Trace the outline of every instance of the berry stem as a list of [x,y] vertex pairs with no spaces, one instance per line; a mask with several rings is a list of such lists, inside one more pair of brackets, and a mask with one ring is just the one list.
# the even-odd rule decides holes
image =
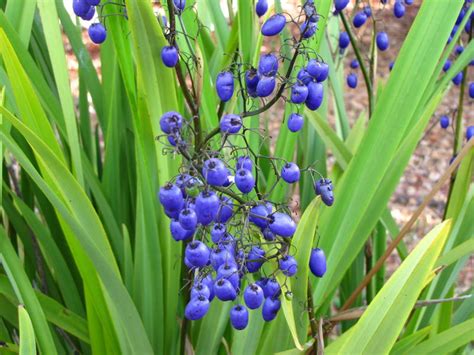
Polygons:
[[367,69],[365,65],[360,51],[357,45],[356,39],[346,18],[341,10],[340,16],[345,29],[348,34],[355,54],[360,66],[364,79],[366,85],[369,103],[369,113],[371,110],[373,98],[372,95],[372,85]]
[[317,321],[316,319],[314,309],[314,305],[312,295],[312,287],[310,287],[311,285],[310,280],[308,277],[307,283],[308,287],[307,288],[307,300],[308,314],[311,331],[311,336],[314,340],[312,348],[314,354],[318,353],[317,352],[317,348],[318,326]]

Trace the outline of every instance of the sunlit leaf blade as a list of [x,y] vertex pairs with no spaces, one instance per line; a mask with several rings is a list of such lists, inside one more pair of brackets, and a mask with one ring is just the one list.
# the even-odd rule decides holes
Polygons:
[[19,353],[21,355],[36,355],[36,347],[35,334],[31,320],[24,306],[20,305],[18,308],[20,338]]

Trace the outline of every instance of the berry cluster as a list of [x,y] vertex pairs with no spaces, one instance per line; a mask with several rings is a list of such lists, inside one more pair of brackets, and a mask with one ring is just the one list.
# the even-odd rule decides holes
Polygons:
[[[281,74],[280,66],[286,59],[283,55],[275,53],[262,54],[255,69],[251,64],[239,62],[236,54],[230,67],[218,74],[214,88],[221,102],[218,110],[219,126],[208,132],[201,131],[199,111],[192,101],[187,103],[193,115],[192,120],[175,111],[166,112],[160,119],[164,148],[184,157],[179,175],[159,189],[159,200],[170,220],[170,232],[175,241],[184,241],[184,264],[188,267],[190,299],[185,308],[185,317],[190,320],[201,319],[207,312],[213,299],[236,302],[230,312],[231,325],[236,329],[244,329],[248,323],[248,309],[261,309],[263,319],[268,322],[275,318],[281,306],[281,295],[292,296],[286,280],[298,272],[298,264],[292,253],[291,239],[297,228],[287,205],[269,199],[277,184],[296,184],[304,172],[313,177],[315,192],[328,207],[334,202],[332,181],[324,178],[314,179],[315,170],[311,168],[301,169],[296,163],[260,154],[248,143],[250,134],[265,139],[259,130],[245,127],[244,119],[265,112],[280,98],[288,100],[296,109],[287,119],[288,130],[298,132],[304,125],[303,116],[298,112],[304,103],[309,110],[315,110],[321,106],[324,91],[322,82],[328,78],[329,66],[303,44],[315,35],[319,18],[311,0],[302,7],[299,17],[288,20],[286,15],[278,13],[271,16],[263,24],[261,30],[263,36],[275,36],[281,33],[288,23],[295,24],[300,36],[283,41],[294,51],[285,74]],[[183,77],[182,67],[199,66],[193,55],[186,55],[177,45],[174,24],[175,15],[179,18],[186,9],[184,0],[174,0],[170,13],[170,24],[164,29],[169,45],[162,48],[161,57],[164,65],[176,70],[178,79]],[[315,276],[322,277],[326,270],[326,259],[323,251],[317,248],[312,250],[309,267]],[[262,186],[260,162],[268,160],[277,178],[273,186]],[[226,112],[226,102],[240,99],[243,109],[240,113]],[[255,9],[257,16],[263,16],[268,10],[267,0],[258,0]],[[294,74],[298,57],[303,57],[305,64]],[[183,90],[189,90],[184,80],[181,84]],[[228,105],[233,111],[239,105]],[[282,95],[287,89],[289,93],[288,98]]]
[[[96,13],[96,7],[102,6],[100,4],[100,0],[73,0],[73,10],[76,15],[86,21],[92,20]],[[103,43],[107,36],[107,32],[105,26],[100,22],[91,24],[88,30],[89,36],[93,43],[99,44]]]

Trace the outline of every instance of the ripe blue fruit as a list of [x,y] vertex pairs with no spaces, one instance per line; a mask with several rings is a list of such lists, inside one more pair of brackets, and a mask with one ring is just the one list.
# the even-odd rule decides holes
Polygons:
[[226,227],[224,224],[220,223],[215,223],[211,229],[210,234],[211,235],[211,239],[214,243],[218,243],[224,236],[226,233]]
[[468,126],[466,130],[466,140],[469,141],[474,135],[474,126]]
[[230,309],[230,320],[233,327],[238,330],[242,330],[245,329],[248,324],[248,318],[249,318],[247,309],[241,305],[236,305]]
[[202,174],[206,180],[208,184],[215,186],[223,186],[226,182],[229,174],[228,170],[222,161],[216,158],[210,158],[204,162],[202,170]]
[[394,14],[396,18],[400,18],[404,16],[405,12],[405,7],[401,1],[399,0],[395,2],[394,9]]
[[282,31],[285,26],[286,22],[286,19],[284,15],[280,14],[274,14],[274,15],[267,19],[265,23],[263,25],[261,31],[262,35],[267,36],[273,36],[278,34]]
[[243,295],[245,303],[249,309],[256,309],[260,307],[263,302],[264,298],[264,294],[262,289],[258,284],[254,283],[253,284],[249,284],[246,288]]
[[196,283],[191,289],[191,299],[194,298],[198,298],[196,297],[202,296],[208,299],[209,300],[211,294],[209,289],[208,286],[202,283]]
[[189,208],[182,209],[179,215],[179,222],[182,228],[186,230],[190,230],[192,231],[196,229],[197,223],[197,216],[194,210]]
[[99,5],[101,0],[85,0],[87,4],[89,4],[91,6],[95,6]]
[[159,189],[159,200],[165,209],[172,211],[180,210],[184,204],[184,200],[183,195],[181,189],[177,186],[169,183]]
[[183,120],[182,116],[177,112],[173,111],[170,111],[163,114],[160,119],[160,127],[163,132],[168,134],[172,133],[172,130],[177,129],[181,129]]
[[292,256],[287,255],[280,259],[279,263],[279,267],[283,274],[290,277],[296,274],[298,267],[296,259]]
[[216,81],[216,90],[219,97],[223,102],[225,102],[229,101],[232,97],[234,92],[234,80],[233,76],[231,72],[225,71],[227,72],[222,72],[218,74]]
[[269,278],[265,280],[264,281],[262,288],[264,293],[264,297],[266,298],[270,298],[279,297],[281,293],[281,287],[277,280],[274,278]]
[[243,169],[245,169],[251,171],[253,170],[253,165],[252,161],[249,156],[240,156],[237,158],[236,167],[235,165],[236,170]]
[[464,47],[460,45],[457,45],[455,48],[455,52],[458,56],[459,55],[464,51]]
[[273,320],[276,316],[281,307],[281,301],[277,298],[275,298],[267,297],[264,302],[262,309],[262,316],[264,320],[268,322]]
[[306,70],[317,82],[321,82],[325,80],[328,76],[329,72],[329,67],[327,63],[321,62],[314,59],[313,59],[309,61],[307,65]]
[[172,220],[170,223],[170,233],[174,240],[179,241],[186,240],[192,237],[194,233],[194,230],[187,230],[182,227],[178,220]]
[[240,169],[236,172],[235,179],[235,183],[237,187],[241,192],[246,194],[250,192],[255,186],[255,179],[250,171],[245,169]]
[[335,0],[334,4],[335,6],[335,10],[338,12],[342,11],[348,5],[349,1],[350,0]]
[[271,95],[275,89],[276,83],[275,77],[263,76],[261,76],[256,89],[256,93],[258,97],[267,97]]
[[228,265],[235,263],[235,260],[233,255],[228,249],[217,246],[217,247],[212,250],[210,256],[210,261],[213,268],[217,271],[221,266],[225,264],[230,264]]
[[249,217],[249,221],[261,228],[265,228],[267,226],[267,222],[266,218],[268,217],[269,213],[267,207],[264,205],[258,205],[251,208],[250,211]]
[[357,87],[358,79],[356,74],[354,73],[350,73],[347,77],[347,85],[351,88],[355,88]]
[[449,121],[450,121],[448,116],[441,116],[440,121],[440,126],[444,129],[446,129],[449,125]]
[[91,6],[87,13],[83,16],[81,16],[82,19],[86,21],[89,21],[94,17],[95,13],[95,7]]
[[304,117],[296,113],[291,113],[288,119],[287,123],[288,129],[292,132],[297,132],[301,130],[304,124]]
[[86,16],[86,15],[90,9],[90,5],[84,0],[73,0],[73,5],[72,3],[73,11],[77,17],[82,17]]
[[186,5],[186,0],[173,0],[174,5],[176,9],[180,12],[183,11]]
[[285,237],[292,237],[296,230],[296,225],[290,216],[284,213],[276,212],[269,216],[270,220],[269,227],[272,232],[280,236]]
[[190,320],[197,320],[202,318],[207,312],[209,308],[209,301],[206,297],[202,296],[199,296],[195,298],[192,298],[186,306],[185,309],[185,317]]
[[329,183],[328,184],[326,179],[320,186],[320,193],[322,201],[328,206],[332,206],[334,202],[334,197],[332,189],[332,184],[329,179]]
[[236,264],[235,265],[235,261],[230,261],[226,263],[221,265],[218,269],[216,278],[217,280],[224,279],[228,280],[236,290],[239,289],[240,284],[240,280],[239,271]]
[[474,82],[471,82],[469,85],[469,96],[470,98],[474,98]]
[[199,241],[195,240],[187,245],[185,251],[185,255],[188,260],[190,264],[196,267],[202,267],[206,265],[209,261],[210,253],[209,248],[203,243]]
[[260,260],[265,258],[265,251],[259,247],[255,246],[253,246],[249,252],[247,256],[247,260],[246,264],[247,270],[251,273],[257,272],[261,267],[263,264],[264,260]]
[[264,15],[267,12],[268,8],[268,4],[267,0],[258,0],[256,4],[256,14],[260,17]]
[[179,216],[180,210],[169,210],[165,208],[164,210],[166,215],[171,219],[178,220],[179,218]]
[[327,267],[326,262],[326,258],[324,253],[322,249],[317,248],[313,248],[311,252],[309,264],[310,269],[313,274],[317,277],[323,277],[323,276],[326,272]]
[[408,5],[412,5],[414,2],[414,0],[405,0],[405,4]]
[[303,84],[297,83],[292,86],[291,91],[291,102],[296,104],[300,104],[305,102],[307,98],[308,94],[308,88]]
[[88,32],[90,39],[96,44],[100,44],[104,42],[106,38],[107,34],[107,32],[104,26],[100,23],[94,23],[89,27]]
[[341,32],[339,38],[339,45],[340,49],[344,49],[348,47],[350,43],[350,38],[347,32]]
[[382,32],[377,33],[376,39],[376,43],[379,50],[384,51],[389,48],[389,38],[387,34],[387,33],[382,31]]
[[221,223],[225,223],[232,217],[233,213],[233,205],[230,199],[226,196],[221,196],[220,201],[217,212],[215,217],[215,221]]
[[214,293],[217,298],[222,301],[232,301],[236,299],[237,295],[237,294],[236,290],[230,281],[226,279],[222,278],[218,280],[217,280],[214,285]]
[[372,11],[370,6],[365,6],[363,10],[367,17],[371,17],[372,15]]
[[269,76],[274,76],[277,74],[278,68],[278,59],[274,54],[268,53],[270,54],[265,54],[261,56],[259,61],[258,68],[258,72],[260,75]]
[[213,279],[211,274],[207,274],[206,276],[199,281],[197,281],[201,283],[206,286],[207,286],[210,292],[209,301],[213,301],[212,300],[214,297],[214,279]]
[[354,27],[358,28],[365,24],[365,23],[367,20],[367,16],[365,12],[363,11],[357,12],[353,19],[353,23]]
[[220,130],[225,133],[232,134],[238,133],[242,126],[242,120],[240,116],[235,114],[227,114],[222,117],[222,118],[220,122]]
[[321,106],[323,99],[324,91],[323,84],[319,83],[312,82],[308,84],[308,95],[307,99],[305,103],[308,108],[313,111],[317,109]]
[[359,67],[359,63],[357,59],[353,59],[350,64],[350,67],[353,69],[357,69]]
[[297,164],[293,163],[294,162],[289,162],[284,165],[281,170],[281,176],[284,181],[288,183],[294,183],[300,180],[300,170]]
[[313,81],[313,77],[307,72],[306,68],[301,68],[298,73],[297,75],[297,79],[302,82],[304,83],[302,84],[308,85],[309,83]]
[[212,191],[202,191],[196,199],[195,210],[198,218],[198,222],[203,225],[207,225],[211,223],[215,219],[219,209],[220,204],[219,199],[216,194]]
[[264,239],[268,241],[274,241],[275,239],[276,238],[274,233],[267,227],[263,229],[262,232]]
[[161,58],[164,65],[170,68],[175,67],[178,62],[179,58],[178,51],[176,47],[174,46],[164,46],[162,49],[161,54]]
[[247,89],[248,95],[252,97],[257,97],[257,93],[256,91],[259,80],[256,69],[253,68],[246,71],[245,78]]
[[306,39],[311,38],[315,33],[317,29],[317,24],[314,22],[308,22],[310,23],[305,22],[301,25],[300,30],[300,31],[303,35],[303,38]]
[[452,80],[453,83],[458,86],[460,85],[463,79],[463,73],[462,71],[458,73],[457,73],[455,77]]

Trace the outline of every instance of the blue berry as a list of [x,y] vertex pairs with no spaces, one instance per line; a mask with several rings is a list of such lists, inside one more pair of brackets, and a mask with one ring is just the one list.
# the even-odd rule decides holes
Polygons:
[[280,259],[279,263],[279,267],[283,274],[290,277],[295,275],[297,271],[298,267],[296,259],[292,256],[287,255]]
[[408,5],[412,5],[414,2],[414,0],[405,0],[405,4]]
[[169,183],[160,188],[159,195],[159,199],[164,208],[170,211],[180,210],[184,204],[184,200],[183,195],[181,189],[177,186]]
[[288,129],[292,132],[297,132],[301,130],[304,124],[304,117],[296,113],[291,113],[288,119],[287,126],[288,124]]
[[341,32],[339,38],[339,45],[340,49],[344,49],[348,47],[350,43],[350,38],[347,32]]
[[190,320],[197,320],[202,318],[207,312],[209,308],[209,301],[206,297],[202,296],[199,296],[195,298],[192,298],[186,306],[185,311],[185,317]]
[[101,0],[85,0],[88,5],[93,6],[97,6],[99,5]]
[[178,11],[179,12],[183,11],[186,5],[186,0],[173,0],[173,2],[175,7]]
[[193,241],[186,246],[185,251],[185,255],[188,260],[190,264],[196,267],[203,267],[209,262],[210,254],[209,248],[203,243],[199,241]]
[[262,288],[264,293],[264,297],[266,298],[270,298],[279,297],[281,293],[281,287],[277,280],[274,278],[270,278],[265,280]]
[[280,212],[276,212],[269,216],[270,220],[269,227],[272,232],[280,236],[285,237],[292,237],[296,230],[296,224],[289,215]]
[[460,85],[463,79],[463,73],[462,71],[458,73],[457,73],[455,77],[452,80],[453,83],[458,86]]
[[181,115],[177,112],[173,111],[170,111],[163,114],[160,119],[160,127],[163,132],[168,134],[172,133],[173,130],[177,129],[181,129],[183,121],[183,119]]
[[466,130],[466,140],[469,141],[474,135],[474,126],[468,126]]
[[164,46],[162,49],[161,54],[161,58],[164,65],[170,68],[175,67],[178,62],[179,58],[178,51],[176,47],[174,46]]
[[191,299],[196,298],[202,296],[208,299],[209,301],[211,294],[211,292],[207,285],[206,285],[202,283],[196,283],[191,289]]
[[232,217],[233,213],[233,205],[230,200],[231,199],[226,196],[221,196],[220,201],[217,212],[215,218],[216,222],[223,223],[225,223]]
[[332,183],[329,179],[322,179],[322,181],[320,184],[319,189],[322,201],[328,206],[332,206],[334,202],[334,199]]
[[196,200],[195,211],[197,215],[198,221],[200,223],[203,225],[207,225],[211,223],[216,217],[219,210],[220,203],[219,199],[216,194],[212,191],[205,191],[200,193]]
[[217,272],[217,276],[216,278],[217,280],[224,279],[228,280],[232,285],[235,290],[239,289],[240,284],[240,280],[239,271],[234,261],[230,261],[224,264],[223,264],[218,268]]
[[230,309],[230,320],[233,327],[238,330],[242,330],[245,329],[248,324],[248,318],[249,318],[247,309],[241,305],[236,305]]
[[165,208],[164,210],[166,215],[171,219],[177,220],[179,219],[179,215],[180,211],[179,209],[174,210],[172,209],[169,210]]
[[228,114],[223,116],[220,122],[220,127],[221,131],[225,133],[232,134],[238,133],[242,126],[242,120],[240,116],[235,114]]
[[264,298],[264,294],[262,289],[258,284],[254,283],[255,284],[249,284],[246,288],[243,295],[245,303],[249,309],[256,309],[260,307],[263,302]]
[[217,271],[222,265],[227,264],[235,263],[235,260],[233,254],[228,250],[224,248],[222,248],[218,246],[219,247],[217,247],[211,251],[210,258],[211,264],[213,268]]
[[234,91],[234,79],[232,73],[227,71],[228,72],[222,72],[218,74],[216,81],[216,90],[219,97],[223,102],[227,102],[228,101],[232,98]]
[[280,14],[275,14],[269,18],[263,25],[261,31],[262,35],[267,36],[273,36],[278,34],[282,31],[285,26],[286,22],[286,19],[284,15]]
[[85,0],[73,0],[73,5],[72,3],[73,11],[77,17],[85,17],[90,9],[90,7]]
[[249,221],[261,228],[265,228],[267,226],[267,222],[266,218],[268,217],[269,213],[269,212],[266,206],[262,205],[258,205],[253,207],[250,209]]
[[313,77],[310,75],[306,69],[307,68],[304,68],[300,69],[297,75],[297,79],[302,82],[303,82],[303,84],[307,85],[311,82],[313,81]]
[[353,19],[353,23],[354,27],[358,28],[365,24],[365,23],[367,20],[367,16],[365,12],[363,11],[357,12]]
[[469,96],[470,98],[474,98],[474,82],[471,82],[469,85]]
[[274,241],[276,238],[274,233],[267,227],[263,229],[262,232],[264,239],[268,241]]
[[255,179],[250,171],[245,169],[240,169],[236,172],[235,179],[235,183],[237,187],[241,192],[246,194],[250,192],[255,186]]
[[215,282],[214,287],[214,293],[217,298],[222,301],[232,301],[236,299],[237,295],[237,293],[234,287],[230,281],[226,279],[220,279]]
[[389,38],[386,32],[378,32],[376,38],[376,43],[379,50],[384,51],[389,48]]
[[170,223],[170,228],[171,236],[172,236],[174,240],[179,241],[186,240],[192,237],[194,233],[194,230],[188,230],[184,229],[178,221],[174,220],[173,219]]
[[258,72],[260,75],[269,76],[274,76],[277,74],[278,70],[278,59],[275,55],[270,53],[271,54],[266,54],[262,55],[259,61],[258,68]]
[[312,82],[308,84],[308,95],[307,99],[305,103],[308,108],[309,109],[313,111],[317,109],[321,106],[323,99],[324,91],[323,84],[319,83]]
[[225,236],[226,232],[226,227],[224,224],[220,223],[215,223],[211,229],[210,234],[211,236],[211,240],[215,243],[217,243]]
[[399,0],[395,2],[394,9],[394,14],[396,18],[400,18],[404,16],[405,12],[405,7],[401,1]]
[[308,22],[310,23],[305,22],[301,25],[300,30],[300,31],[303,35],[303,38],[306,39],[311,38],[316,32],[317,28],[317,24],[313,22]]
[[264,302],[262,309],[262,316],[264,320],[268,322],[273,320],[276,316],[281,307],[281,301],[277,298],[275,298],[267,297]]
[[394,65],[394,61],[391,61],[389,64],[389,70],[392,71]]
[[213,279],[211,274],[207,274],[200,282],[208,288],[210,292],[209,301],[213,301],[212,300],[214,297],[214,279]]
[[86,21],[89,21],[94,17],[95,13],[95,7],[91,6],[87,13],[83,16],[81,16],[82,19]]
[[262,260],[265,256],[265,251],[257,246],[253,246],[249,252],[247,256],[247,260],[248,260],[246,264],[247,268],[247,270],[251,273],[257,272],[261,267],[263,264],[263,260]]
[[260,80],[256,70],[252,68],[252,69],[246,71],[245,78],[247,89],[248,95],[252,97],[257,97],[257,87],[259,80]]
[[340,12],[340,11],[344,10],[349,3],[349,0],[335,0],[335,2],[334,3],[336,12]]
[[307,98],[308,94],[308,88],[303,84],[296,83],[296,84],[292,86],[291,91],[291,102],[296,104],[300,104],[305,102]]
[[189,208],[185,208],[180,212],[179,217],[179,222],[182,228],[186,230],[190,230],[192,231],[196,229],[197,223],[197,216],[194,210]]
[[107,34],[107,32],[104,26],[100,23],[96,23],[94,24],[93,24],[89,27],[88,32],[90,39],[96,44],[100,44],[104,42],[106,38]]
[[357,69],[359,67],[359,63],[357,59],[353,59],[350,64],[350,67],[353,69]]
[[370,6],[365,6],[363,10],[367,17],[371,17],[372,15],[372,10]]
[[261,17],[267,12],[268,8],[268,4],[267,0],[257,0],[256,7],[256,14],[260,17]]
[[297,164],[293,163],[294,162],[289,162],[284,165],[281,171],[281,176],[284,181],[288,183],[294,183],[300,180],[300,170]]
[[310,257],[309,266],[312,273],[317,277],[323,277],[323,276],[326,272],[327,267],[326,264],[326,258],[324,253],[323,250],[319,249],[320,248],[314,248],[316,249],[312,249]]
[[328,77],[329,71],[329,67],[327,63],[321,62],[313,59],[308,62],[306,69],[306,71],[318,82],[323,82]]
[[448,116],[442,116],[440,119],[440,126],[444,129],[446,129],[449,125],[449,121],[450,121]]
[[215,186],[223,186],[227,182],[227,178],[229,174],[228,170],[222,161],[216,158],[210,158],[204,162],[204,165],[202,169],[202,174],[206,180],[208,184]]
[[236,170],[243,169],[250,171],[254,170],[253,169],[253,165],[252,161],[249,156],[240,156],[237,158],[236,169]]
[[354,73],[350,73],[347,77],[347,85],[351,88],[356,88],[358,83],[358,79],[356,74]]
[[274,77],[262,76],[257,84],[256,93],[258,97],[266,97],[270,96],[273,92],[275,88],[276,84],[276,81]]

